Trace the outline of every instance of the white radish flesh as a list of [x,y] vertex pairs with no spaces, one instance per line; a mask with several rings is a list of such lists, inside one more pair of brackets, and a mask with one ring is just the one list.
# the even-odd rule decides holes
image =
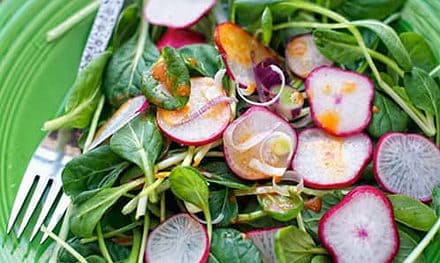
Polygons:
[[381,192],[375,188],[370,186],[361,186],[354,189],[335,206],[328,210],[320,220],[318,232],[320,239],[324,246],[329,252],[335,262],[378,263],[391,262],[399,247],[399,241],[391,204],[387,198]]
[[381,137],[376,147],[373,164],[376,179],[381,186],[388,191],[395,193],[405,194],[417,199],[424,201],[430,201],[433,187],[440,183],[440,150],[431,141],[420,135],[416,134],[388,133]]
[[316,125],[321,128],[334,135],[343,136],[359,133],[368,126],[371,116],[372,101],[374,94],[374,85],[368,77],[357,73],[336,68],[323,66],[316,69],[311,72],[306,80],[305,87],[311,110],[311,115]]
[[329,188],[344,187],[353,184],[359,177],[363,169],[368,163],[372,154],[372,144],[368,136],[364,134],[359,134],[346,137],[334,137],[317,128],[311,128],[303,131],[299,134],[297,151],[292,163],[293,168],[304,180],[304,185],[317,188]]

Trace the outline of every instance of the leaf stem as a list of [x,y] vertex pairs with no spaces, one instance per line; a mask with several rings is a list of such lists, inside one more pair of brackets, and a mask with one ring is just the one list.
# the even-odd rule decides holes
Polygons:
[[105,100],[105,96],[101,94],[101,98],[100,98],[96,109],[91,122],[90,127],[86,140],[84,144],[83,154],[88,152],[89,151],[89,147],[91,144],[95,136],[100,116],[102,112]]
[[404,263],[412,263],[421,255],[423,251],[428,245],[433,238],[440,229],[440,217],[422,240],[403,262]]
[[102,232],[101,222],[98,222],[97,226],[96,227],[99,248],[105,260],[109,263],[113,263],[113,261],[106,246],[104,238]]
[[95,0],[88,5],[83,8],[63,22],[50,30],[48,32],[46,36],[46,40],[47,42],[51,42],[55,40],[63,35],[68,31],[98,9],[100,4],[100,0]]
[[163,160],[156,164],[157,170],[160,171],[168,168],[174,165],[176,165],[184,160],[187,154],[187,152],[183,152],[181,153],[175,154],[168,158]]
[[247,222],[256,220],[263,217],[267,215],[263,210],[258,210],[250,213],[240,214],[236,217],[237,218],[231,219],[231,223],[234,224],[246,223]]
[[62,239],[60,238],[52,232],[48,230],[45,226],[41,226],[41,231],[48,235],[51,238],[55,241],[63,248],[73,256],[78,262],[83,263],[88,263],[88,261],[78,252],[66,242]]
[[208,236],[209,244],[211,243],[212,233],[212,221],[209,205],[203,209],[204,214],[206,222]]
[[305,232],[306,232],[305,226],[304,223],[302,216],[301,212],[300,214],[299,212],[298,215],[296,219],[297,219],[298,227],[301,230]]
[[165,192],[163,192],[161,193],[160,204],[160,222],[162,222],[166,220],[166,203]]
[[440,76],[440,64],[438,65],[433,69],[429,72],[429,76],[433,78]]
[[144,224],[142,236],[141,243],[138,256],[138,263],[143,263],[144,259],[144,257],[143,257],[146,247],[147,240],[148,236],[148,233],[150,225],[150,217],[148,211],[146,211],[146,213],[144,217]]
[[[139,222],[134,222],[127,225],[109,232],[103,234],[103,237],[106,238],[111,238],[119,235],[123,233],[133,229],[141,225],[143,223]],[[93,236],[95,237],[85,238],[81,239],[80,242],[81,244],[85,244],[93,242],[98,240],[98,238],[97,236]]]
[[139,253],[141,242],[141,234],[139,230],[135,229],[134,231],[133,229],[133,240],[132,249],[129,257],[126,263],[137,263]]
[[181,165],[184,166],[190,166],[192,162],[195,150],[195,147],[194,146],[190,146],[189,145],[188,150],[184,159]]

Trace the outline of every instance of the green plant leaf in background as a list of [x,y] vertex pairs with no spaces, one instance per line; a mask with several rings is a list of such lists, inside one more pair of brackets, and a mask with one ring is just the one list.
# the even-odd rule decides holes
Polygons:
[[[424,254],[426,258],[428,263],[435,263],[440,262],[440,234],[438,231],[434,238],[425,249]],[[437,220],[440,220],[440,184],[433,189],[433,193],[432,196],[433,200],[432,202],[438,218]]]
[[102,94],[100,87],[101,78],[106,65],[112,53],[111,51],[105,51],[90,62],[78,75],[71,89],[66,101],[64,115],[45,122],[42,129],[45,130],[57,130],[63,128],[84,128],[88,126],[91,120]]
[[272,31],[273,26],[273,22],[272,15],[271,11],[269,7],[266,7],[263,12],[263,13],[261,17],[262,40],[263,44],[268,46],[272,38],[272,34],[273,30]]
[[412,32],[404,32],[399,35],[400,39],[407,50],[415,67],[418,67],[428,72],[429,72],[437,65],[436,60],[432,51],[430,47],[424,38],[420,35],[416,33]]
[[419,68],[415,67],[410,73],[405,75],[404,82],[407,92],[409,97],[416,107],[428,113],[433,115],[440,114],[440,89],[435,80],[431,78],[427,72]]
[[[408,234],[404,231],[398,229],[399,241],[399,249],[396,255],[393,260],[394,263],[400,263],[404,261],[405,259],[414,249],[417,245],[419,243],[415,240]],[[422,255],[417,258],[417,260],[413,263],[422,263],[426,262],[425,257]]]
[[178,51],[185,62],[186,66],[190,69],[195,71],[203,76],[211,77],[213,78],[217,72],[222,66],[222,62],[219,54],[217,50],[214,46],[206,44],[195,44],[191,45],[187,45],[179,49]]
[[218,162],[212,161],[214,162],[209,162],[201,166],[201,172],[206,176],[206,181],[220,185],[227,186],[225,187],[236,189],[242,189],[242,190],[251,188],[247,185],[241,180],[236,177],[229,168],[226,163],[222,162]]
[[[380,20],[392,14],[398,10],[405,2],[405,0],[341,0],[340,3],[336,8],[336,10],[352,20],[369,18],[372,19],[378,19]],[[333,2],[339,2],[337,1],[330,1]]]
[[230,225],[230,220],[237,217],[238,213],[238,206],[236,198],[233,193],[230,189],[227,188],[222,190],[212,191],[209,194],[209,206],[211,214],[214,219],[218,217],[218,216],[222,216],[222,220],[215,225],[222,227]]
[[408,115],[400,109],[400,107],[393,101],[384,95],[383,96],[380,92],[376,92],[374,98],[373,105],[374,105],[372,117],[371,121],[368,127],[368,133],[377,138],[390,131],[401,132],[406,131],[410,120]]
[[196,206],[201,209],[205,209],[209,208],[209,190],[207,184],[204,179],[197,170],[191,167],[185,167],[180,166],[173,168],[169,177],[170,184],[172,192],[180,199],[186,202],[188,202]]
[[219,228],[214,231],[210,250],[210,254],[208,259],[208,263],[228,263],[232,262],[241,263],[262,263],[262,258],[260,252],[250,239],[246,238],[244,234],[234,229],[224,228]]
[[138,27],[140,19],[140,12],[139,8],[137,4],[132,4],[124,8],[119,17],[119,19],[114,31],[113,40],[113,46],[116,50],[120,47],[129,39],[134,35]]

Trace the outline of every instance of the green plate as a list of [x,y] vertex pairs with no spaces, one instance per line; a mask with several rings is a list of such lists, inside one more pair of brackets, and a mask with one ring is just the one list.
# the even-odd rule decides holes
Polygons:
[[84,45],[93,20],[93,15],[87,18],[59,39],[51,43],[47,43],[45,39],[47,31],[55,26],[91,2],[90,0],[0,0],[0,262],[45,262],[50,252],[50,241],[46,241],[43,245],[39,245],[40,233],[31,244],[28,240],[35,217],[33,218],[22,237],[18,241],[14,232],[18,229],[16,223],[11,234],[6,235],[6,226],[15,196],[23,174],[33,152],[45,134],[40,129],[44,121],[55,115],[67,91],[75,77]]

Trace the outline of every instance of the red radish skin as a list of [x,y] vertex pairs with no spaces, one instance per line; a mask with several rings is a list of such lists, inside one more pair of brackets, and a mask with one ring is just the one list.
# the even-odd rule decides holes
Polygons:
[[[282,229],[279,227],[273,227],[275,228],[271,228],[255,230],[247,232],[246,235],[249,239],[251,239],[260,251],[263,257],[263,262],[266,263],[277,263],[278,261],[275,253],[274,242],[274,236],[279,229]],[[267,242],[272,242],[268,244],[267,243]]]
[[[328,134],[317,128],[309,128],[301,131],[298,137],[298,146],[295,157],[292,162],[292,168],[301,175],[304,181],[304,185],[310,187],[318,189],[327,189],[340,188],[352,185],[358,180],[362,172],[371,160],[372,152],[373,152],[370,137],[363,133],[345,137],[336,137]],[[347,167],[351,158],[357,154],[357,161],[351,167]],[[312,175],[313,171],[318,175]],[[318,167],[319,164],[323,164],[322,166]],[[345,168],[344,172],[340,171]],[[345,171],[350,168],[352,170]],[[335,176],[338,173],[343,173]]]
[[[335,262],[357,262],[355,263],[391,262],[398,251],[399,247],[399,239],[391,203],[383,193],[377,189],[371,186],[360,186],[355,188],[350,192],[337,204],[326,212],[320,220],[318,228],[318,235],[323,245],[329,252]],[[348,258],[344,258],[349,252],[355,254]],[[375,246],[376,244],[377,248],[372,250],[370,246]],[[388,253],[379,254],[386,249]],[[375,227],[384,229],[378,231]],[[366,244],[369,240],[372,244]],[[382,255],[382,258],[374,258]],[[359,219],[355,222],[351,220]],[[362,256],[366,258],[358,258]]]
[[177,1],[173,0],[149,0],[144,10],[144,18],[152,24],[174,28],[188,28],[194,25],[207,13],[213,8],[217,1],[215,0],[181,0]]
[[[234,23],[226,22],[217,26],[214,33],[214,40],[222,58],[227,70],[227,72],[231,79],[237,82],[241,87],[248,88],[252,90],[256,89],[256,84],[253,67],[261,62],[268,60],[272,60],[278,63],[280,58],[271,50],[258,41],[256,38]],[[251,53],[254,53],[252,58]]]
[[292,37],[288,43],[286,48],[285,55],[287,63],[291,71],[298,76],[302,78],[306,78],[312,70],[318,67],[323,66],[330,66],[334,63],[321,54],[314,42],[312,34],[308,33],[307,34],[303,34]]
[[[383,135],[379,140],[376,146],[373,158],[373,169],[375,178],[379,185],[388,192],[395,193],[405,194],[425,202],[431,201],[432,188],[440,182],[440,149],[430,140],[418,134],[407,134],[395,132],[390,132]],[[395,158],[381,156],[380,153],[382,147],[386,147],[387,141],[391,140],[394,138],[414,139],[419,140],[426,144],[424,145],[430,149],[422,149],[420,145],[417,145],[417,149],[412,148],[411,150],[416,150],[418,151],[411,154],[420,155],[424,154],[423,159],[431,158],[431,169],[436,169],[431,173],[436,177],[432,178],[415,178],[413,182],[407,182],[407,185],[411,190],[416,183],[427,182],[430,184],[424,186],[425,194],[415,194],[408,191],[404,191],[397,189],[390,184],[390,182],[386,182],[379,169],[379,160],[382,158],[393,159]],[[425,176],[427,173],[428,165],[420,165],[424,168],[419,171],[418,175]],[[397,153],[409,153],[408,149],[399,149]],[[403,176],[403,170],[399,168],[399,176]],[[431,151],[432,155],[428,156],[429,152],[423,152],[423,150]],[[405,146],[409,146],[409,143],[402,142]],[[414,158],[409,158],[412,160],[406,160],[406,162],[414,160]],[[416,164],[412,164],[411,167],[415,167]],[[399,186],[405,185],[400,182]]]
[[168,28],[166,32],[157,43],[158,50],[162,50],[163,47],[168,46],[172,47],[177,49],[184,46],[194,44],[201,44],[206,43],[205,38],[202,34],[188,29],[180,29]]
[[[204,233],[203,239],[198,239],[197,242],[203,242],[205,248],[203,254],[199,258],[198,263],[203,263],[207,262],[209,255],[209,247],[210,249],[208,234],[205,228],[202,224],[198,222],[189,215],[190,214],[183,213],[172,216],[165,221],[158,225],[149,235],[147,243],[147,248],[145,252],[145,263],[168,263],[181,262],[174,256],[177,256],[175,250],[177,245],[171,248],[172,249],[168,253],[174,257],[169,261],[163,261],[166,259],[161,258],[157,261],[153,260],[151,255],[153,251],[148,252],[151,246],[150,242],[152,242],[152,238],[160,231],[163,226],[172,220],[180,217],[184,219],[188,220],[193,224],[197,224]],[[186,235],[182,235],[173,239],[182,241],[180,242],[185,242],[185,240],[181,240],[182,237],[186,237]]]
[[205,77],[198,77],[196,78],[191,78],[191,92],[189,100],[186,106],[179,110],[175,111],[170,111],[162,109],[157,109],[157,124],[163,133],[172,140],[178,143],[186,145],[197,146],[208,144],[220,138],[229,124],[231,117],[231,112],[229,103],[220,103],[214,106],[205,112],[200,116],[191,121],[181,124],[192,112],[202,107],[210,101],[218,97],[227,96],[222,86],[215,86],[214,79]]
[[[374,93],[374,85],[370,79],[366,76],[355,72],[333,67],[323,66],[315,69],[310,73],[305,82],[305,88],[310,106],[311,116],[316,126],[325,130],[329,133],[338,136],[348,136],[362,132],[368,125],[371,119],[371,112]],[[334,84],[330,85],[326,81],[333,82],[338,81],[343,82],[341,87],[334,87]],[[327,80],[313,81],[316,78],[324,78]],[[324,101],[329,105],[322,108]],[[335,74],[342,74],[338,78],[334,77]],[[360,92],[359,87],[363,87]],[[316,94],[319,92],[323,94]]]
[[[244,179],[250,180],[271,179],[274,175],[258,171],[250,167],[250,163],[252,159],[259,158],[260,148],[265,141],[265,138],[259,143],[244,151],[238,150],[233,148],[234,141],[232,137],[232,133],[241,128],[235,127],[240,124],[245,127],[240,129],[243,131],[240,135],[240,143],[246,144],[257,136],[256,134],[266,133],[274,134],[277,132],[282,133],[292,140],[292,144],[286,162],[282,164],[278,162],[270,165],[280,169],[285,169],[289,166],[297,147],[297,133],[284,119],[263,107],[254,106],[249,109],[232,123],[228,127],[225,131],[223,137],[224,147],[224,155],[230,169],[238,176]],[[255,117],[260,122],[253,121]],[[248,132],[245,135],[244,131]],[[265,121],[267,123],[261,123]],[[249,119],[252,121],[247,121]]]

